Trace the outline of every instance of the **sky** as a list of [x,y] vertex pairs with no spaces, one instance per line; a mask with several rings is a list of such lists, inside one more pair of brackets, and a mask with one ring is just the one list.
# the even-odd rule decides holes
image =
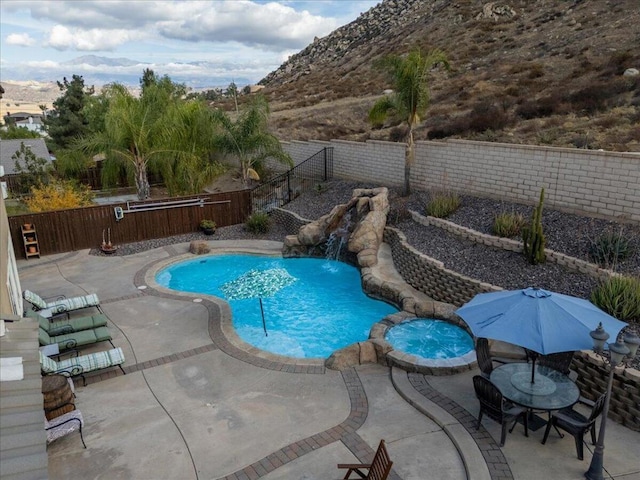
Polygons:
[[[86,84],[100,85],[115,81],[127,84],[137,84],[145,67],[160,75],[168,74],[175,82],[183,82],[194,88],[226,86],[233,80],[240,86],[256,83],[284,63],[289,56],[302,50],[313,41],[354,20],[382,0],[313,0],[291,1],[247,0],[174,0],[170,1],[134,0],[0,0],[0,81],[20,80],[55,81],[74,74],[83,75]],[[76,60],[88,56],[96,56],[110,61],[92,59]]]

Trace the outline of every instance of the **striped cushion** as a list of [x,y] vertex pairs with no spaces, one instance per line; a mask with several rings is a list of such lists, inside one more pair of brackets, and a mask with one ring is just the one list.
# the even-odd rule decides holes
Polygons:
[[46,373],[51,373],[56,372],[59,368],[57,362],[43,354],[42,352],[39,352],[40,358],[40,362],[42,371]]
[[87,295],[70,298],[60,299],[53,302],[46,304],[46,308],[52,309],[53,313],[62,313],[99,305],[99,299],[96,293]]
[[45,427],[47,435],[47,443],[50,443],[55,440],[75,431],[79,430],[81,426],[84,426],[83,418],[79,410],[74,410],[49,420],[45,420]]
[[28,290],[23,290],[23,298],[26,300],[39,310],[47,308],[47,303],[41,297],[34,293]]
[[122,364],[125,360],[122,349],[120,347],[113,349],[89,354],[63,360],[57,363],[58,371],[63,370],[71,373],[74,367],[81,366],[81,373],[85,373]]

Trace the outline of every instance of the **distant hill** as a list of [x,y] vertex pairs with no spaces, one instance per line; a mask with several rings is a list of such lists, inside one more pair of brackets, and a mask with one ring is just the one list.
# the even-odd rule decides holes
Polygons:
[[366,120],[368,110],[385,89],[390,87],[382,72],[373,67],[375,61],[387,54],[401,54],[416,46],[426,51],[435,47],[446,51],[452,66],[451,73],[434,70],[431,80],[432,103],[426,118],[416,134],[419,139],[457,137],[481,140],[640,152],[640,9],[637,0],[525,0],[502,2],[483,2],[468,0],[384,0],[354,21],[315,41],[262,80],[273,111],[272,126],[275,133],[282,139],[368,139],[403,140],[405,132],[403,125],[389,125],[373,131]]

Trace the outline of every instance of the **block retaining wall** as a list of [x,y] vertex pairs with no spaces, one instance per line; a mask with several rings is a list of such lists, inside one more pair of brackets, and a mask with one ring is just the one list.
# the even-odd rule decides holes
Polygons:
[[[442,229],[450,233],[483,245],[515,252],[523,252],[523,243],[516,240],[484,234],[475,230],[465,227],[443,219],[429,216],[424,216],[414,211],[410,211],[413,220],[425,226],[434,226]],[[571,270],[586,274],[597,279],[606,279],[617,274],[615,272],[601,268],[597,265],[550,249],[545,249],[545,253],[547,261],[561,265]]]

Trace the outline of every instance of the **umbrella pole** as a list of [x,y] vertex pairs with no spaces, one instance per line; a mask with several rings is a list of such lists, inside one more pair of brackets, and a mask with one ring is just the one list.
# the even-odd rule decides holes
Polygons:
[[265,319],[263,306],[262,299],[263,298],[259,297],[260,306],[262,318],[264,333],[265,331],[265,336],[268,336]]
[[535,365],[537,358],[538,355],[537,352],[532,352],[532,356],[531,354],[532,360],[532,365],[531,380],[531,384],[534,384],[535,382],[534,378],[535,376]]

